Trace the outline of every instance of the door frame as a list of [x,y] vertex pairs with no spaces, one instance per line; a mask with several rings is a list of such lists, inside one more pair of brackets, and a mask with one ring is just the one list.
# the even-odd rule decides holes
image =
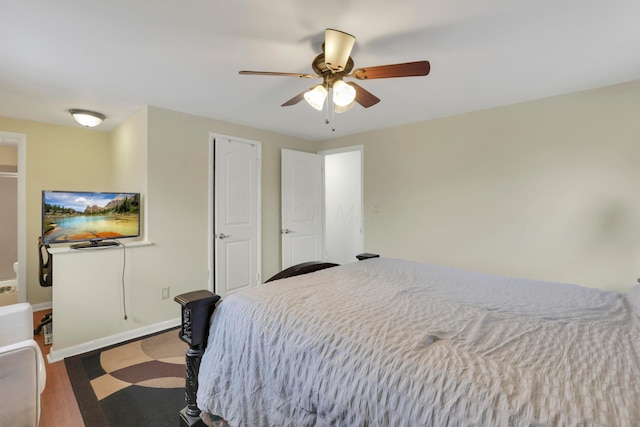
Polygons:
[[[360,206],[361,210],[360,227],[360,246],[364,251],[364,169],[364,145],[360,144],[361,145],[350,146],[318,151],[317,153],[323,156],[323,205],[326,214],[326,198],[325,187],[324,183],[326,171],[324,164],[324,160],[327,155],[358,151],[360,152],[360,173],[361,177],[360,196]],[[323,221],[323,257],[325,261],[328,257],[326,255],[327,232],[326,228],[326,215]]]
[[0,145],[16,146],[18,152],[17,161],[18,165],[17,190],[17,206],[18,212],[17,223],[17,248],[18,266],[19,270],[18,275],[18,302],[27,302],[27,259],[26,222],[26,135],[0,131]]
[[215,259],[216,255],[215,250],[215,205],[216,201],[215,194],[215,138],[228,139],[249,144],[254,145],[258,148],[259,159],[257,179],[258,179],[256,196],[258,200],[256,201],[257,227],[256,270],[261,282],[262,274],[262,200],[261,194],[262,188],[262,142],[211,132],[209,133],[208,178],[208,264],[209,278],[208,283],[208,287],[211,292],[215,292]]

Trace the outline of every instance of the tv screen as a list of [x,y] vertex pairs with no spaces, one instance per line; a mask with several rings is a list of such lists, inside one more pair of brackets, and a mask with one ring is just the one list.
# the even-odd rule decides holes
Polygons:
[[92,192],[66,191],[59,191],[43,190],[42,195],[42,240],[44,244],[85,242],[85,244],[71,245],[78,248],[116,244],[113,239],[137,237],[140,235],[140,193]]

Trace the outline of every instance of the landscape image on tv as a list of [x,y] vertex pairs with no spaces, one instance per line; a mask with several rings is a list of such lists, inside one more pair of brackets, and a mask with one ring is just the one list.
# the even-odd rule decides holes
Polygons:
[[110,239],[139,236],[140,216],[140,193],[64,192],[60,191],[43,191],[43,203],[42,207],[43,217],[43,244]]

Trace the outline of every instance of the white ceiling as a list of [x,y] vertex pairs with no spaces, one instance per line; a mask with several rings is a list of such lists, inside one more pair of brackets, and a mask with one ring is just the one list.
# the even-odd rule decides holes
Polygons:
[[[326,0],[315,2],[296,0],[224,0],[0,0],[0,116],[73,126],[68,108],[87,108],[109,116],[99,129],[110,130],[146,104],[316,140],[322,140],[396,125],[640,79],[640,0]],[[292,107],[279,106],[317,81],[290,77],[240,76],[238,70],[249,70],[312,73],[311,61],[321,50],[325,28],[339,29],[357,36],[352,55],[356,68],[429,59],[431,66],[430,76],[372,80],[357,83],[380,98],[382,102],[366,110],[359,105],[335,118],[335,132],[325,122],[325,113],[314,110],[303,101]]]

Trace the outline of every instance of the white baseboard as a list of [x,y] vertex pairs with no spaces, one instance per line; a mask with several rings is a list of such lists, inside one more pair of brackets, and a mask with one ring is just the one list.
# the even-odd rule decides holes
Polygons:
[[48,363],[54,363],[62,360],[65,358],[95,350],[112,345],[118,344],[123,342],[179,326],[181,323],[181,318],[177,318],[165,321],[133,330],[128,331],[95,340],[59,350],[57,350],[52,346],[47,357]]
[[48,302],[46,302],[37,304],[33,304],[32,307],[33,312],[35,312],[47,310],[52,308],[52,302],[50,301]]

